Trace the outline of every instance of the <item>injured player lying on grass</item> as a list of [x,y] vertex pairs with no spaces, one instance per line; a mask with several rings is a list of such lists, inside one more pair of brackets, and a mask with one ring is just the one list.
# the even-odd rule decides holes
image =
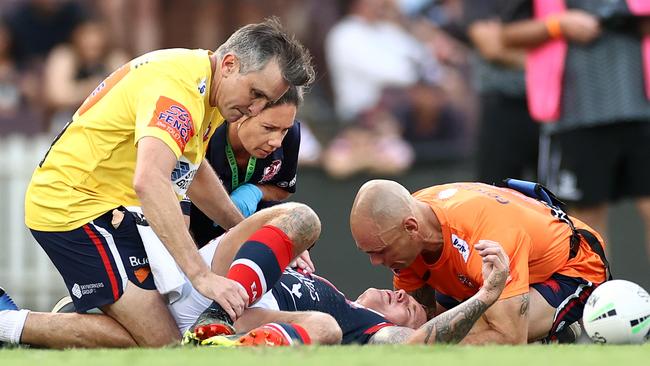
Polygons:
[[[462,340],[476,320],[482,315],[482,311],[476,311],[491,305],[500,296],[508,276],[508,257],[504,256],[486,256],[484,262],[485,285],[476,295],[455,308],[428,321],[423,307],[411,296],[402,291],[381,290],[370,288],[354,301],[350,300],[325,278],[301,271],[286,269],[277,284],[235,322],[236,336],[222,336],[212,333],[209,324],[190,330],[199,315],[212,302],[194,290],[185,298],[170,305],[170,309],[181,331],[185,334],[184,343],[203,345],[289,345],[298,343],[341,344],[422,343],[455,343]],[[214,256],[221,256],[219,248],[220,237],[214,240],[200,251],[205,261],[210,264]]]
[[[500,296],[508,276],[508,257],[486,256],[484,263],[485,284],[476,295],[454,308],[427,321],[424,309],[414,298],[403,291],[382,290],[373,288],[368,289],[354,301],[349,300],[328,280],[315,274],[289,268],[284,271],[279,280],[259,301],[246,310],[234,325],[238,335],[222,336],[209,324],[191,329],[199,316],[212,302],[194,290],[168,306],[184,336],[184,344],[208,346],[247,346],[252,345],[283,346],[299,344],[375,344],[420,343],[456,343],[461,341],[486,308]],[[215,255],[228,261],[228,250],[219,247],[223,235],[202,248],[200,252],[205,262],[211,264]],[[63,311],[75,311],[70,302]]]

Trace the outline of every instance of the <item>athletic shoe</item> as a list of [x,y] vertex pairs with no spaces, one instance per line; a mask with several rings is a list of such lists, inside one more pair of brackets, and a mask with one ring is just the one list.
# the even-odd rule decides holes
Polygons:
[[19,310],[18,306],[15,303],[11,298],[5,291],[4,289],[0,287],[0,311],[5,310]]
[[224,347],[248,347],[265,346],[269,347],[286,346],[290,346],[291,342],[285,337],[281,331],[274,327],[265,325],[254,329],[242,336],[238,335],[231,335],[227,336],[221,335],[211,337],[199,342],[199,346]]
[[238,342],[239,342],[241,346],[291,346],[291,341],[287,339],[281,331],[275,327],[267,325],[265,325],[252,330],[243,336],[239,338]]
[[54,306],[51,311],[53,313],[74,313],[76,312],[74,304],[70,296],[66,296],[62,298],[54,305]]
[[198,342],[196,344],[197,346],[212,347],[224,347],[228,348],[233,347],[237,347],[241,346],[239,339],[240,335],[230,335],[226,336],[222,335],[217,335]]
[[194,325],[189,329],[190,335],[184,334],[183,344],[189,344],[185,342],[186,335],[189,339],[204,340],[211,337],[219,335],[233,335],[235,332],[232,319],[230,317],[220,305],[214,302],[202,313],[201,313]]
[[552,337],[547,337],[537,342],[543,344],[566,344],[579,343],[578,341],[583,333],[582,328],[578,320],[575,322],[570,324],[563,329]]
[[[19,310],[18,306],[15,303],[11,298],[5,291],[3,288],[0,288],[0,314],[4,311],[15,311]],[[0,348],[10,347],[13,345],[9,345],[11,344],[0,341]]]
[[562,331],[557,334],[557,343],[562,344],[568,344],[575,343],[580,337],[582,333],[582,329],[579,320],[565,327]]

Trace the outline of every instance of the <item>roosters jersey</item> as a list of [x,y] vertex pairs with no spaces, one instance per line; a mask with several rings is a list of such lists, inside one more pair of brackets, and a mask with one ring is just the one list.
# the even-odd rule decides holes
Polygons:
[[177,196],[181,199],[205,155],[207,144],[215,129],[224,122],[218,109],[209,105],[209,95],[212,71],[208,50],[171,49],[151,52],[135,59],[115,71],[97,87],[76,112],[72,120],[57,138],[43,160],[35,170],[26,194],[25,207],[27,227],[42,231],[66,231],[75,229],[117,206],[140,206],[132,184],[135,170],[137,142],[144,137],[150,136],[162,140],[177,157],[177,164],[170,177]]
[[319,311],[332,315],[342,329],[343,335],[342,344],[349,344],[353,343],[364,344],[379,330],[387,326],[394,325],[389,322],[380,314],[349,300],[327,280],[313,274],[304,274],[291,269],[286,269],[282,275],[280,281],[272,289],[272,293],[277,301],[279,310],[288,311]]
[[[551,209],[543,203],[512,190],[479,183],[457,183],[431,187],[415,193],[413,197],[428,204],[440,222],[444,241],[441,257],[434,263],[428,263],[420,256],[406,269],[398,271],[394,277],[394,286],[411,292],[427,284],[438,291],[461,302],[476,293],[483,283],[481,258],[472,247],[480,240],[489,240],[499,242],[510,259],[510,277],[500,298],[507,298],[528,292],[529,285],[547,280],[555,273],[573,277],[579,277],[594,283],[600,283],[606,280],[605,267],[598,255],[592,251],[588,243],[582,239],[577,255],[569,260],[569,243],[572,232],[569,226],[551,215]],[[579,220],[572,218],[577,229],[593,230]],[[594,233],[602,243],[602,237]]]

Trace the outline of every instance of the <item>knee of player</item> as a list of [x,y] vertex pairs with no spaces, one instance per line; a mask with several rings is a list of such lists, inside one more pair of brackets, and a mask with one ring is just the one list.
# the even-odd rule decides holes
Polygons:
[[155,332],[151,332],[151,334],[146,337],[139,337],[139,339],[136,339],[137,345],[138,347],[147,348],[157,348],[176,345],[180,344],[181,338],[180,334],[164,334]]
[[270,224],[274,224],[283,229],[286,229],[287,234],[294,242],[300,251],[304,250],[313,244],[320,235],[321,229],[321,223],[317,214],[308,206],[304,204],[295,202],[290,202],[276,206],[276,210],[282,210],[271,220]]

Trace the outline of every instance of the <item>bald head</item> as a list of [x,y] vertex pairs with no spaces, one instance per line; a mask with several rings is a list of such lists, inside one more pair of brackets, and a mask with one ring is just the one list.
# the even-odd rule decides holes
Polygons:
[[406,216],[410,215],[413,211],[412,207],[413,199],[408,190],[398,183],[393,181],[385,180],[371,180],[363,185],[358,192],[352,207],[350,220],[352,226],[356,221],[369,219],[380,227],[397,224]]
[[385,180],[373,180],[366,183],[359,189],[351,210],[350,223],[352,234],[359,248],[365,251],[372,250],[386,244],[380,239],[379,234],[388,228],[401,226],[403,221],[406,217],[413,216],[414,208],[414,200],[408,191],[401,185],[393,181]]

